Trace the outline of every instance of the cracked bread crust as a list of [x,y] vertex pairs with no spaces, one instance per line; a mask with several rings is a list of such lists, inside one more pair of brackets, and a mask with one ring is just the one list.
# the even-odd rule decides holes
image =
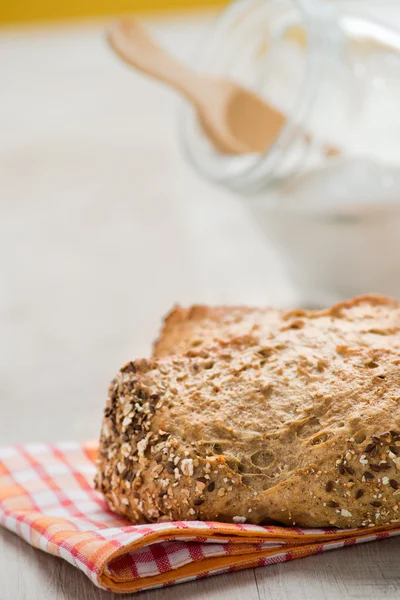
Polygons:
[[111,385],[103,424],[96,481],[111,509],[137,522],[190,519],[259,523],[277,522],[307,527],[363,527],[397,522],[400,518],[400,307],[395,301],[375,296],[368,296],[337,305],[328,311],[306,311],[275,312],[275,329],[259,335],[215,342],[207,349],[200,347],[183,355],[131,362],[123,367]]
[[189,308],[175,306],[165,317],[163,327],[159,337],[153,345],[153,357],[159,357],[183,353],[189,350],[212,344],[220,339],[224,340],[244,335],[257,335],[261,330],[265,334],[277,327],[281,314],[279,310],[271,308],[254,308],[242,306],[228,306],[210,307],[203,305],[196,305]]
[[[153,357],[160,357],[176,354],[181,354],[189,350],[212,345],[220,340],[225,341],[232,338],[245,335],[259,336],[264,339],[275,335],[275,331],[289,322],[291,327],[295,327],[296,317],[300,320],[304,317],[317,323],[323,328],[342,324],[342,329],[350,326],[357,334],[358,330],[366,332],[368,328],[379,335],[379,327],[386,334],[399,326],[399,302],[383,296],[371,294],[354,298],[348,301],[339,303],[326,310],[314,311],[295,310],[283,311],[268,307],[225,306],[213,307],[198,305],[187,308],[176,306],[167,314],[159,337],[153,345]],[[371,324],[371,320],[375,320],[375,329]],[[365,337],[365,344],[367,347],[369,339]],[[374,342],[373,336],[370,341]]]

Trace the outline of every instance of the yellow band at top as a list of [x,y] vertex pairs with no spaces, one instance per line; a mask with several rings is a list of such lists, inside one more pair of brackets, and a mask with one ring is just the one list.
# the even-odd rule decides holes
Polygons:
[[69,0],[65,1],[47,0],[5,0],[0,3],[0,24],[25,22],[58,20],[104,16],[137,12],[146,12],[150,13],[168,11],[219,7],[227,4],[228,0]]

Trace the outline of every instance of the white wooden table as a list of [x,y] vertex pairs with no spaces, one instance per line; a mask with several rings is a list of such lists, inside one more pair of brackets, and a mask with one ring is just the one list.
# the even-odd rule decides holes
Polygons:
[[[241,203],[199,180],[185,165],[177,147],[173,94],[130,72],[112,57],[102,40],[102,24],[42,30],[2,31],[0,40],[0,443],[93,438],[98,435],[107,386],[116,369],[127,359],[148,353],[162,316],[175,302],[292,304],[294,297],[273,251],[257,233]],[[400,590],[400,538],[275,566],[218,577],[164,590],[138,594],[136,598],[234,599],[359,599],[397,598]],[[33,549],[10,533],[0,530],[0,600],[91,600],[113,597],[96,589],[83,575],[67,563]],[[177,20],[155,26],[172,49],[185,56],[209,21],[205,19],[182,23]]]

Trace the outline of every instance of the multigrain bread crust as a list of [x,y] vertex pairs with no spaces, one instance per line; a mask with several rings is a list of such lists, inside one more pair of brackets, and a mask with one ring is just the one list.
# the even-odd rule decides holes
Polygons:
[[[214,325],[208,330],[202,322],[191,331],[202,329],[204,342],[182,355],[130,362],[122,368],[111,385],[103,424],[96,481],[111,509],[137,522],[190,519],[259,523],[276,522],[307,527],[364,527],[398,522],[400,517],[400,305],[395,301],[376,296],[367,296],[337,305],[326,311],[274,311],[274,325],[270,321],[271,311],[266,310],[268,324],[264,327],[260,320],[256,335],[251,325],[251,335],[229,339],[230,332],[236,335],[238,323],[224,329],[225,342]],[[182,348],[181,337],[171,344],[171,337],[168,342],[172,352]],[[186,349],[193,345],[187,335]]]
[[227,306],[211,307],[203,305],[196,305],[189,308],[185,308],[178,306],[174,307],[165,318],[160,336],[153,345],[153,357],[160,357],[168,356],[172,354],[180,354],[192,349],[208,346],[220,340],[225,341],[239,336],[248,335],[256,336],[261,334],[264,336],[278,328],[282,315],[281,311],[269,307],[255,308],[243,306]]

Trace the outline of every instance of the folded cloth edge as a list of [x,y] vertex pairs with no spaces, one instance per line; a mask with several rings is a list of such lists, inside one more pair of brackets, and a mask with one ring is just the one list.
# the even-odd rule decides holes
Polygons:
[[[225,569],[232,570],[238,570],[261,566],[269,563],[263,559],[272,558],[271,563],[288,561],[355,544],[383,539],[400,534],[400,527],[388,526],[383,526],[366,529],[340,530],[336,532],[320,534],[298,534],[290,529],[290,537],[293,536],[293,542],[280,548],[258,549],[241,554],[215,557],[197,560],[172,570],[155,576],[143,577],[137,580],[125,581],[120,580],[107,573],[107,566],[114,560],[122,555],[135,551],[142,547],[168,540],[179,539],[182,535],[181,531],[169,531],[158,532],[145,537],[147,539],[137,541],[111,553],[103,563],[99,575],[99,583],[110,591],[126,593],[157,587],[167,583],[191,579],[204,574],[208,575]],[[250,546],[256,546],[264,541],[282,540],[289,539],[282,536],[275,536],[267,531],[264,536],[257,532],[232,530],[232,525],[219,523],[222,527],[216,536],[205,534],[204,529],[193,527],[185,529],[185,538],[201,536],[205,538],[219,540],[224,539],[221,533],[226,525],[226,538],[231,543],[242,543],[247,540]]]

